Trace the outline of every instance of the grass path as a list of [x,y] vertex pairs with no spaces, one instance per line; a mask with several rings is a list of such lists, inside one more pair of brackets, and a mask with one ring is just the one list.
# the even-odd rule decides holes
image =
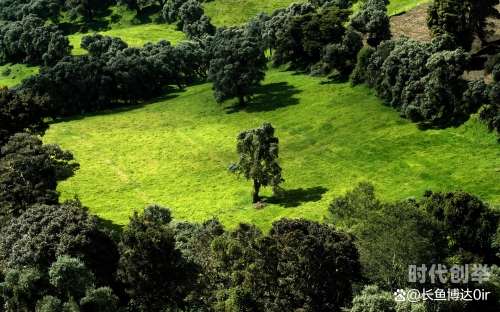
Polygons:
[[[496,180],[498,176],[500,147],[494,134],[488,134],[485,127],[473,118],[458,128],[421,130],[372,95],[371,91],[362,87],[350,88],[347,83],[329,84],[323,80],[276,70],[269,70],[265,81],[245,110],[233,112],[214,103],[210,84],[200,84],[181,91],[176,91],[143,105],[61,120],[53,124],[43,139],[45,143],[55,143],[73,152],[81,168],[73,177],[59,185],[63,200],[77,194],[90,211],[118,225],[125,225],[132,212],[152,203],[159,203],[172,208],[175,219],[201,221],[217,215],[229,228],[240,222],[253,222],[265,230],[269,228],[272,221],[281,217],[303,217],[322,221],[330,201],[363,180],[373,181],[382,200],[394,200],[414,196],[419,197],[427,189],[451,190],[461,188],[494,203],[500,203]],[[227,163],[236,160],[235,145],[237,132],[259,126],[264,121],[272,122],[280,142],[280,161],[286,182],[282,186],[289,191],[284,199],[273,199],[268,189],[262,193],[269,206],[256,211],[251,203],[252,183],[226,174]]]

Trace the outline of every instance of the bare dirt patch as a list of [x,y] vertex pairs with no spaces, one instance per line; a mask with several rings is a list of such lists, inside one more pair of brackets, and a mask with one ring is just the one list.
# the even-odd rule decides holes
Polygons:
[[419,40],[420,41],[430,41],[431,37],[430,37],[426,22],[427,10],[430,2],[420,4],[420,5],[406,12],[406,13],[391,17],[391,30],[394,38],[398,38],[399,36],[404,35],[410,38]]

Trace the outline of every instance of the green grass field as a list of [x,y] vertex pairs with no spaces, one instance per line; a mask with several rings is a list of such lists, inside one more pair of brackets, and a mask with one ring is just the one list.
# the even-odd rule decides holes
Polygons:
[[11,86],[19,83],[25,78],[38,73],[39,67],[37,66],[30,66],[23,64],[16,64],[8,63],[0,66],[0,87],[7,86]]
[[[75,176],[59,184],[63,200],[77,194],[90,211],[117,225],[125,225],[134,210],[140,210],[148,204],[157,203],[170,207],[176,219],[201,221],[217,215],[229,228],[240,222],[251,222],[267,230],[272,221],[282,217],[303,217],[321,221],[332,199],[364,180],[374,182],[380,199],[395,200],[413,196],[420,197],[426,189],[451,190],[461,188],[493,203],[500,203],[497,184],[500,150],[496,135],[487,133],[485,126],[472,119],[460,127],[441,130],[421,130],[379,100],[363,87],[350,88],[347,83],[333,83],[273,69],[268,71],[266,79],[246,109],[234,112],[215,103],[212,96],[211,84],[201,84],[171,93],[142,105],[60,120],[53,124],[43,139],[45,143],[55,143],[73,152],[81,167]],[[283,199],[270,198],[269,189],[261,192],[270,205],[261,210],[254,210],[251,201],[252,183],[226,174],[227,163],[236,160],[235,138],[239,131],[259,126],[264,121],[271,122],[280,141],[280,162],[286,182],[282,185],[288,192]]]

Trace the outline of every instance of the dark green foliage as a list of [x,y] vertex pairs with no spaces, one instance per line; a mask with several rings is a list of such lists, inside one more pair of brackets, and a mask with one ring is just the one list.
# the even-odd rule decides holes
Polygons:
[[113,98],[111,86],[111,79],[104,76],[103,69],[106,64],[104,60],[97,57],[91,57],[85,55],[77,57],[65,57],[53,67],[42,67],[38,74],[27,78],[23,80],[21,89],[25,92],[29,92],[33,94],[41,94],[48,100],[50,116],[54,119],[57,116],[66,116],[105,109],[112,108],[111,102]]
[[43,118],[49,115],[46,111],[47,105],[47,100],[39,96],[33,96],[30,94],[24,94],[13,90],[3,89],[0,92],[0,146],[6,144],[9,138],[16,133],[27,132],[36,135],[43,135],[49,126],[44,122]]
[[80,300],[80,312],[92,312],[96,311],[103,312],[113,312],[117,311],[118,300],[117,296],[113,294],[112,289],[108,287],[101,287],[96,289],[93,288],[87,289],[86,294],[87,295]]
[[219,277],[220,274],[225,274],[227,278],[227,271],[221,270],[219,262],[214,259],[214,252],[211,247],[214,239],[224,234],[225,232],[222,225],[216,217],[206,221],[201,226],[190,226],[185,230],[181,232],[176,225],[172,227],[176,236],[176,245],[181,249],[183,254],[188,260],[196,265],[195,269],[198,274],[194,288],[187,297],[186,300],[191,307],[210,311],[217,302],[217,292],[221,289],[226,289]]
[[74,311],[88,312],[101,311],[112,312],[117,311],[118,298],[114,295],[109,287],[102,287],[97,289],[93,286],[94,276],[79,259],[73,258],[65,255],[60,257],[52,264],[47,272],[40,273],[36,269],[30,268],[21,270],[13,269],[8,271],[5,281],[0,284],[0,295],[4,298],[6,303],[4,307],[6,311],[13,312],[25,311],[56,312]]
[[352,307],[345,312],[364,312],[368,311],[387,312],[396,312],[395,308],[397,303],[394,299],[395,297],[393,293],[381,290],[377,285],[366,285],[363,289],[360,294],[353,298],[352,303]]
[[327,44],[322,50],[321,64],[323,68],[322,67],[323,74],[328,74],[333,69],[335,69],[342,73],[348,73],[355,66],[357,53],[363,46],[362,36],[351,27],[347,27],[346,32],[342,38],[342,42],[340,43]]
[[59,60],[65,56],[70,54],[72,48],[69,44],[69,40],[56,26],[50,25],[46,25],[42,19],[33,14],[29,14],[20,21],[8,22],[3,22],[0,26],[0,59],[4,62],[8,60],[20,61],[32,64],[37,64],[54,65]]
[[264,79],[267,60],[258,43],[253,41],[251,37],[246,36],[245,30],[236,26],[228,28],[226,27],[219,27],[209,47],[207,47],[207,54],[210,55],[210,66],[207,80],[213,83],[214,97],[217,103],[221,103],[237,96],[240,105],[245,105],[244,98],[253,94],[252,88],[258,85]]
[[[221,235],[213,237],[205,255],[209,257],[211,263],[206,267],[202,267],[202,275],[204,277],[199,279],[200,286],[203,286],[202,296],[205,305],[213,307],[215,311],[243,311],[256,310],[256,303],[252,295],[253,291],[249,286],[246,280],[248,277],[248,270],[256,259],[257,253],[253,248],[255,240],[263,234],[255,225],[239,223],[235,230],[225,232]],[[199,233],[205,232],[205,237],[209,228],[204,225],[203,229]],[[196,235],[197,239],[204,236]]]
[[367,43],[374,47],[378,46],[382,41],[389,40],[392,36],[390,29],[390,20],[387,14],[387,5],[389,4],[389,0],[367,0],[362,3],[360,7],[360,11],[355,14],[351,19],[351,26],[361,32],[367,34]]
[[398,110],[406,117],[414,121],[436,121],[449,120],[458,115],[463,114],[465,106],[462,102],[462,96],[467,88],[467,83],[460,77],[468,65],[471,57],[462,50],[457,48],[450,36],[444,35],[432,39],[430,43],[424,43],[404,37],[384,43],[372,56],[368,65],[366,78],[369,86],[374,87],[380,97],[388,100],[390,105]]
[[278,154],[279,150],[278,146],[279,140],[274,135],[275,129],[268,123],[264,122],[259,128],[243,131],[238,134],[237,139],[237,145],[236,150],[240,157],[237,163],[231,164],[228,169],[228,173],[235,173],[238,175],[243,175],[247,180],[252,179],[254,184],[253,203],[261,202],[261,200],[258,194],[261,186],[271,186],[275,195],[280,189],[279,184],[285,181],[281,176],[282,169],[277,163]]
[[447,256],[446,249],[447,245],[446,234],[443,230],[441,224],[426,212],[418,208],[414,200],[409,200],[383,205],[383,212],[369,214],[367,219],[363,220],[361,224],[357,226],[355,231],[359,253],[364,275],[378,285],[387,289],[404,288],[408,280],[408,265],[434,264],[439,263]]
[[341,307],[352,299],[352,283],[361,280],[359,257],[355,247],[353,236],[341,231],[336,231],[332,228],[315,222],[303,219],[281,219],[274,222],[269,234],[256,242],[256,248],[258,255],[255,263],[251,268],[251,275],[248,282],[251,286],[253,298],[257,301],[259,309],[252,309],[256,311],[341,311]]
[[495,6],[500,4],[500,0],[435,0],[428,8],[427,24],[430,30],[431,36],[437,36],[443,34],[450,34],[463,49],[469,52],[475,35],[477,35],[482,42],[483,46],[486,42],[487,17],[500,17],[500,14]]
[[484,65],[484,74],[487,75],[492,73],[495,66],[499,64],[500,64],[500,54],[496,54],[488,57],[488,58]]
[[245,24],[245,28],[247,36],[252,38],[259,43],[263,51],[269,48],[269,43],[266,39],[266,34],[267,30],[266,28],[266,24],[272,17],[264,11],[259,11],[256,17],[251,17],[247,23]]
[[375,51],[369,47],[364,47],[357,53],[357,61],[356,66],[350,76],[350,82],[351,86],[359,85],[365,83],[366,79],[367,68],[370,62],[370,58]]
[[129,306],[133,309],[140,311],[160,311],[169,308],[175,308],[183,305],[182,299],[186,296],[193,279],[195,272],[183,258],[181,252],[175,248],[175,240],[172,230],[161,223],[147,220],[143,215],[139,216],[136,211],[130,219],[130,223],[123,233],[119,244],[120,258],[117,278],[125,284],[126,293],[130,296]]
[[163,225],[168,225],[172,220],[171,214],[173,213],[169,209],[158,204],[153,204],[148,206],[144,209],[143,216],[144,220],[148,221],[149,222],[154,222]]
[[54,296],[48,295],[39,300],[37,304],[37,311],[42,312],[60,312],[62,311],[61,300]]
[[49,18],[54,22],[58,22],[62,3],[60,0],[2,0],[0,3],[0,19],[4,21],[17,21],[21,20],[26,16],[30,14],[35,14],[42,19],[45,20]]
[[40,272],[48,272],[49,268],[58,257],[65,255],[80,259],[93,274],[96,278],[96,286],[114,285],[114,274],[116,270],[118,259],[117,248],[112,239],[110,233],[99,228],[97,217],[89,215],[79,202],[66,202],[60,205],[36,205],[26,211],[19,217],[10,221],[0,232],[0,268],[20,268],[24,266],[36,268]]
[[495,255],[495,251],[492,247],[493,239],[498,227],[500,219],[500,214],[478,198],[460,190],[446,193],[441,192],[437,192],[424,201],[424,207],[435,219],[441,223],[449,238],[450,244],[450,253],[456,255],[465,263],[494,263],[496,259]]
[[63,151],[56,145],[42,145],[42,141],[35,136],[25,133],[19,133],[11,137],[7,143],[1,148],[0,161],[0,217],[3,223],[11,217],[17,217],[32,205],[37,204],[58,204],[59,193],[56,190],[57,182],[63,180],[72,175],[75,170],[80,166],[76,163],[72,163],[73,155],[68,151]]
[[497,82],[491,86],[490,101],[490,105],[486,106],[480,113],[480,120],[485,123],[486,123],[490,132],[496,130],[500,135],[500,84]]
[[296,64],[306,64],[319,61],[324,46],[330,43],[341,43],[346,30],[344,26],[348,19],[350,11],[340,9],[337,7],[330,7],[319,13],[310,13],[305,15],[292,18],[282,36],[277,39],[275,52],[273,59],[275,65],[283,64],[290,61]]
[[50,282],[54,287],[60,298],[64,301],[71,301],[83,298],[88,288],[91,288],[94,278],[93,274],[87,270],[84,263],[78,259],[64,255],[57,258],[57,260],[50,267],[48,273]]
[[194,0],[189,0],[180,6],[177,16],[178,21],[179,19],[178,28],[183,30],[184,25],[191,24],[199,20],[204,14],[204,9],[202,5],[198,2]]
[[284,32],[288,29],[291,19],[296,16],[304,15],[310,13],[315,13],[316,11],[315,7],[311,4],[307,2],[301,2],[297,3],[293,3],[285,9],[278,9],[272,14],[270,19],[265,22],[265,25],[263,35],[264,40],[267,44],[266,46],[270,47],[271,53],[276,48],[278,40],[283,36]]
[[349,228],[355,225],[360,221],[367,219],[369,213],[379,210],[381,205],[380,201],[375,197],[373,184],[366,182],[359,182],[357,186],[351,191],[347,191],[344,196],[337,197],[329,204],[328,211],[331,216],[331,220],[335,226],[343,226]]
[[126,43],[116,37],[109,37],[96,34],[91,36],[85,36],[82,40],[82,47],[88,49],[90,56],[86,55],[75,57],[65,57],[53,67],[43,67],[38,74],[23,80],[22,90],[35,94],[42,94],[47,100],[52,117],[59,116],[66,116],[88,112],[104,110],[127,104],[136,105],[140,99],[149,99],[162,93],[165,86],[175,84],[180,88],[193,83],[197,75],[205,78],[208,65],[199,42],[183,42],[173,48],[168,41],[162,40],[156,43],[146,43],[143,48],[132,47],[128,49]]
[[463,107],[461,108],[465,111],[470,110],[475,110],[480,107],[484,104],[490,103],[491,86],[490,84],[486,84],[483,78],[476,78],[471,81],[468,84],[467,90],[463,94],[462,99],[462,103]]
[[96,33],[88,36],[82,36],[80,47],[86,50],[90,56],[95,57],[101,57],[105,53],[110,53],[110,55],[114,55],[118,52],[128,48],[128,44],[118,37],[113,37],[105,36]]
[[80,16],[82,16],[84,20],[88,21],[92,21],[94,17],[98,10],[102,7],[106,7],[114,3],[110,0],[100,1],[102,0],[66,0],[65,3],[67,11],[67,15],[70,21],[74,21]]
[[40,288],[44,286],[41,282],[42,276],[37,270],[30,268],[22,270],[14,269],[7,271],[4,281],[0,283],[0,296],[4,299],[5,304],[2,311],[11,312],[25,312],[34,311],[36,301],[38,301]]
[[170,23],[172,23],[178,20],[178,17],[179,9],[184,3],[188,1],[189,0],[167,0],[162,10],[163,16],[166,21]]
[[199,19],[191,23],[185,23],[183,27],[183,31],[190,40],[195,40],[193,39],[201,38],[204,36],[213,36],[216,31],[216,27],[211,24],[209,17],[203,14]]

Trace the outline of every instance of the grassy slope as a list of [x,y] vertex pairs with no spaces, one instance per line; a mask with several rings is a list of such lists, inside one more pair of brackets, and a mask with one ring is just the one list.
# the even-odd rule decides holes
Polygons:
[[70,24],[66,18],[62,18],[60,26],[65,32],[74,48],[72,52],[73,55],[79,55],[87,52],[80,48],[80,44],[82,36],[98,33],[109,36],[116,36],[127,42],[129,46],[143,46],[147,41],[156,42],[161,39],[169,40],[173,45],[187,39],[185,35],[182,31],[178,31],[175,24],[158,24],[153,22],[159,15],[160,8],[158,6],[150,8],[146,8],[138,15],[133,11],[127,11],[122,7],[112,7],[106,12],[102,14],[107,16],[97,17],[93,23],[85,23],[80,19]]
[[[364,87],[351,88],[345,83],[323,85],[321,80],[270,69],[263,85],[247,109],[229,114],[214,102],[210,84],[202,84],[168,95],[139,107],[121,109],[63,120],[52,125],[43,140],[47,143],[56,143],[73,152],[81,167],[74,177],[58,186],[63,198],[72,197],[76,192],[92,212],[119,225],[126,224],[133,210],[151,203],[160,203],[173,209],[175,218],[201,221],[216,215],[229,227],[240,221],[254,222],[264,229],[269,228],[272,221],[281,217],[304,217],[321,221],[332,198],[355,186],[359,180],[373,181],[382,200],[392,200],[421,195],[425,189],[464,189],[494,203],[500,203],[496,180],[498,175],[500,148],[495,135],[487,133],[486,128],[473,119],[458,128],[423,131],[390,108],[385,106]],[[235,137],[239,131],[259,126],[264,121],[269,121],[276,127],[281,149],[280,160],[286,181],[282,186],[290,191],[284,200],[267,199],[272,204],[261,210],[253,210],[251,202],[251,183],[226,174],[227,163],[236,160]],[[262,193],[269,197],[269,189]]]
[[[28,66],[24,64],[16,64],[8,63],[0,66],[0,87],[7,86],[11,86],[19,83],[25,78],[38,73],[39,67],[37,66]],[[10,69],[11,70],[9,74],[5,76],[3,74],[5,70]]]

